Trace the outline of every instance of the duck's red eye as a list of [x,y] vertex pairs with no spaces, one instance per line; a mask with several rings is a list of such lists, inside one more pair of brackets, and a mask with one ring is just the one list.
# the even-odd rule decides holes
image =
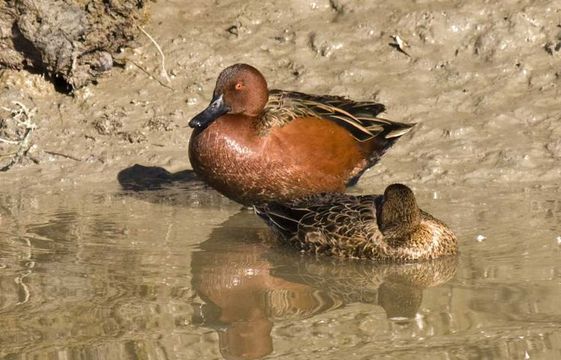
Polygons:
[[243,88],[243,84],[241,83],[236,83],[235,88],[237,90],[241,90]]

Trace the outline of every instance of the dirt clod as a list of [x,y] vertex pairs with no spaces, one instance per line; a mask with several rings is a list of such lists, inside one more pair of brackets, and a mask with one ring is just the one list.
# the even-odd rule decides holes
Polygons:
[[36,72],[47,74],[51,79],[61,82],[64,90],[75,90],[92,82],[96,77],[112,68],[113,64],[112,54],[135,38],[137,30],[135,25],[142,19],[144,4],[143,0],[129,1],[125,0],[115,1],[95,0],[91,1],[69,0],[6,0],[5,4],[0,6],[0,66],[18,69],[26,68]]

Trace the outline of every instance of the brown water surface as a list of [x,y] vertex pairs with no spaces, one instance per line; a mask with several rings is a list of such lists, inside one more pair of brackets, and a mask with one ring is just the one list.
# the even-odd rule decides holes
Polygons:
[[320,358],[324,359],[385,357],[400,358],[558,358],[561,354],[561,311],[557,303],[561,292],[561,208],[559,187],[536,185],[507,188],[442,188],[436,191],[421,187],[415,189],[423,208],[446,220],[460,237],[460,257],[418,264],[390,265],[304,256],[275,242],[259,218],[209,191],[173,185],[167,189],[152,191],[123,191],[116,189],[94,189],[86,193],[77,191],[27,192],[0,196],[0,329],[0,357],[8,359],[50,359],[77,358],[100,359],[142,358],[159,359],[224,358]]

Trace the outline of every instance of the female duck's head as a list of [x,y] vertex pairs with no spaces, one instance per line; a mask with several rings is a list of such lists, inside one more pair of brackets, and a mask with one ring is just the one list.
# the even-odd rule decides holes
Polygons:
[[404,234],[412,231],[420,224],[421,216],[421,212],[417,205],[415,197],[412,191],[409,187],[401,184],[392,184],[385,189],[381,205],[378,209],[377,220],[380,231],[385,235],[394,235]]
[[189,127],[204,129],[214,121],[224,114],[239,114],[251,117],[256,117],[261,114],[268,100],[268,89],[266,81],[262,74],[255,68],[246,64],[235,64],[223,70],[217,80],[212,99],[207,108],[193,118],[189,123]]

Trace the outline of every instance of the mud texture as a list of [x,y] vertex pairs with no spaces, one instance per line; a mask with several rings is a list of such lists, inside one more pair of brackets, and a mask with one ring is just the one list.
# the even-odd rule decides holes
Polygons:
[[68,91],[80,88],[92,82],[100,75],[113,67],[113,54],[132,40],[138,32],[136,25],[142,17],[144,0],[118,0],[114,1],[90,0],[3,0],[0,6],[0,66],[16,69],[26,69],[38,73],[45,74],[64,90]]
[[[3,184],[36,185],[106,183],[117,184],[117,174],[137,163],[147,167],[161,167],[172,173],[189,169],[187,150],[190,131],[186,122],[208,104],[218,74],[223,68],[237,62],[251,63],[262,71],[271,87],[313,93],[345,96],[358,100],[375,100],[387,105],[386,119],[417,123],[358,184],[360,192],[380,193],[388,183],[466,185],[483,189],[490,183],[503,184],[525,182],[558,183],[561,173],[561,6],[560,2],[512,0],[496,3],[480,0],[465,2],[450,1],[390,2],[350,1],[291,1],[264,5],[261,1],[167,1],[151,7],[150,21],[143,27],[163,49],[166,64],[149,38],[141,35],[133,48],[125,49],[118,57],[124,65],[97,79],[99,84],[85,86],[69,96],[60,93],[41,76],[10,69],[0,70],[0,107],[14,109],[17,100],[34,112],[36,128],[29,139],[29,150],[8,172],[1,174]],[[87,82],[94,63],[104,51],[111,52],[132,36],[133,22],[142,2],[98,2],[76,2],[74,6],[65,6],[69,1],[35,1],[34,11],[21,8],[30,1],[6,2],[11,12],[2,12],[2,38],[5,45],[13,30],[30,40],[48,29],[58,29],[73,40],[50,41],[32,46],[42,59],[50,59],[48,72],[63,74],[74,87]],[[94,38],[88,38],[85,25],[65,23],[70,12],[80,12],[87,26],[101,29]],[[17,144],[0,143],[0,162],[5,165],[19,149]],[[48,19],[49,26],[39,26],[36,15],[49,10],[47,4],[64,8]],[[97,21],[102,11],[109,11],[116,16],[112,24]],[[76,57],[82,76],[71,70],[72,53],[84,55]],[[0,119],[12,118],[12,112],[1,109]],[[396,47],[397,36],[408,45],[401,50]],[[12,61],[14,69],[23,67],[22,62]],[[164,65],[171,81],[162,76]],[[92,44],[104,44],[99,52]],[[17,51],[11,58],[25,55]]]

